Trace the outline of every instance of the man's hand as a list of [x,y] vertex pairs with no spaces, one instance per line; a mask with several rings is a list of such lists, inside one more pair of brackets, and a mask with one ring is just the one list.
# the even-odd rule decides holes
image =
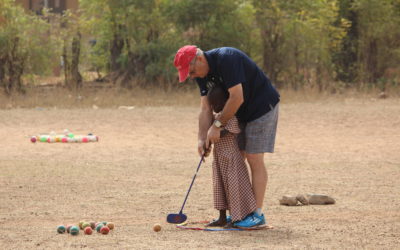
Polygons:
[[206,145],[213,144],[219,141],[220,137],[220,132],[221,128],[217,128],[216,126],[212,125],[209,129],[207,134]]

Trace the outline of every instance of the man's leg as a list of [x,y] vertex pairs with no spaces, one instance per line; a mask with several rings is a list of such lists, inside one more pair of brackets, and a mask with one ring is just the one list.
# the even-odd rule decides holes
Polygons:
[[255,196],[257,208],[261,209],[263,207],[263,203],[267,184],[268,178],[268,176],[266,168],[264,162],[264,153],[260,153],[256,154],[246,154],[246,157],[251,169],[252,185]]

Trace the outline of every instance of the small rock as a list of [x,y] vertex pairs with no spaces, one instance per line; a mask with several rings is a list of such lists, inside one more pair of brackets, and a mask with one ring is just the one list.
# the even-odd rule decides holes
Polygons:
[[314,205],[320,205],[335,204],[335,200],[331,197],[327,195],[321,194],[308,194],[306,195],[309,202],[309,204]]
[[308,200],[304,195],[300,194],[299,193],[296,197],[297,201],[298,201],[302,204],[305,205],[309,205],[309,201]]
[[280,205],[295,206],[297,205],[298,201],[295,196],[284,195],[280,201],[279,199]]

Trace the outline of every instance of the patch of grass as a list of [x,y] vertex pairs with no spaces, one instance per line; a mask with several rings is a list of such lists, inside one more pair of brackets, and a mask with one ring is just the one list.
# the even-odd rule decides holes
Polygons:
[[[118,88],[111,84],[103,83],[86,82],[83,88],[75,91],[71,91],[63,87],[58,83],[49,83],[45,85],[31,85],[26,88],[26,94],[21,94],[15,93],[8,97],[0,90],[0,109],[23,108],[35,108],[39,107],[48,108],[117,108],[121,106],[130,107],[134,106],[138,107],[145,106],[198,106],[200,101],[199,90],[194,82],[179,84],[172,86],[159,86],[161,87],[150,86],[146,88],[140,87],[135,87],[131,89],[124,89]],[[382,91],[378,88],[364,88],[360,89],[350,88],[346,89],[344,88],[332,89],[328,91],[320,92],[314,88],[305,87],[300,90],[295,90],[288,88],[279,90],[282,103],[294,103],[344,100],[350,98],[362,99],[369,98],[381,98],[380,94]],[[400,98],[400,89],[393,86],[385,90],[385,98]]]

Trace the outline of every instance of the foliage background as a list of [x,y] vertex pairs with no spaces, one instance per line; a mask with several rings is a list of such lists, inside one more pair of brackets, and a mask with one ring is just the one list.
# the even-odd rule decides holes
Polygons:
[[[177,75],[172,63],[176,50],[186,44],[194,44],[205,50],[223,46],[237,47],[251,56],[273,81],[278,88],[302,89],[311,88],[321,91],[337,92],[347,88],[376,88],[383,91],[399,87],[400,37],[400,0],[291,0],[287,1],[269,0],[143,0],[97,0],[80,0],[77,13],[68,11],[62,16],[45,11],[40,16],[25,11],[12,0],[0,0],[0,85],[8,92],[23,91],[24,87],[18,80],[23,77],[25,85],[29,85],[33,76],[51,74],[55,63],[63,54],[66,62],[72,63],[70,71],[65,66],[65,85],[79,88],[79,72],[96,71],[99,79],[108,80],[120,87],[129,89],[135,86],[158,86],[169,87],[177,85]],[[79,43],[79,50],[73,49],[73,40]],[[12,69],[20,67],[20,73],[16,75]],[[73,72],[74,62],[78,64]]]

